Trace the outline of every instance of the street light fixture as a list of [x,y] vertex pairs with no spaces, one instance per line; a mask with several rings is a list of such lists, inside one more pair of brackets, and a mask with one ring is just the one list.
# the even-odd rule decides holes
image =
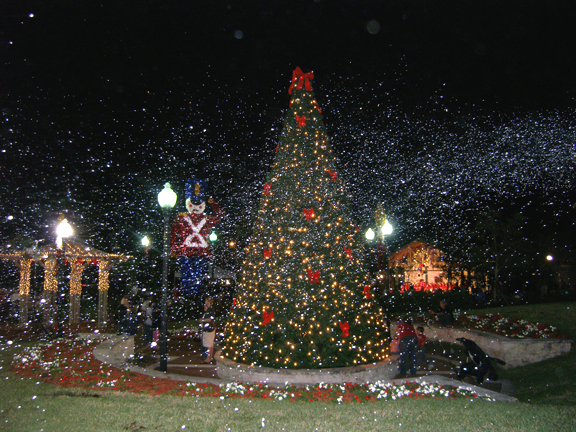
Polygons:
[[58,249],[62,249],[63,245],[63,239],[67,237],[69,237],[73,235],[73,230],[71,226],[68,222],[67,219],[63,219],[58,225],[56,229],[57,239],[56,237],[56,242]]
[[382,227],[381,228],[381,232],[383,237],[392,233],[393,232],[393,228],[392,226],[387,219],[386,219]]
[[161,323],[159,343],[160,351],[160,371],[167,372],[167,291],[168,269],[168,255],[169,221],[171,211],[176,203],[177,197],[176,193],[172,190],[169,183],[166,183],[163,190],[158,195],[158,201],[164,213],[164,227],[163,250],[163,280],[161,302]]
[[371,229],[373,228],[369,228],[366,232],[365,235],[366,239],[370,241],[374,239],[375,237],[375,232]]

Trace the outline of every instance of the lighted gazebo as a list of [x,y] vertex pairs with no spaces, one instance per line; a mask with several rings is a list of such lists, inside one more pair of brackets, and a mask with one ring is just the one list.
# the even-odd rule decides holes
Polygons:
[[105,252],[77,242],[63,240],[62,246],[53,243],[34,249],[29,249],[12,253],[0,254],[0,259],[13,261],[20,270],[19,295],[20,293],[19,321],[20,325],[25,325],[28,321],[28,315],[30,292],[30,278],[32,265],[36,263],[44,268],[44,283],[43,287],[44,309],[44,320],[47,325],[56,321],[56,311],[54,306],[58,288],[58,282],[56,278],[59,262],[70,263],[70,284],[69,288],[70,304],[69,322],[72,324],[80,322],[80,302],[82,290],[82,275],[86,264],[98,265],[99,270],[98,279],[98,289],[99,293],[98,306],[98,327],[104,327],[108,320],[108,303],[109,273],[115,264],[127,260],[130,256]]
[[[440,250],[429,244],[417,240],[412,242],[395,253],[389,256],[389,268],[393,269],[397,275],[401,276],[404,282],[401,289],[401,292],[408,287],[412,287],[418,291],[423,290],[427,291],[440,289],[444,290],[453,288],[448,283],[444,271],[442,258],[443,254]],[[402,275],[399,274],[401,268]]]

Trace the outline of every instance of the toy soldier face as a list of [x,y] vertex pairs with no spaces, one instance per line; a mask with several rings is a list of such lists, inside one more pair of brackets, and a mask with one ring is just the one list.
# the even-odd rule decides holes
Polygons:
[[204,201],[197,205],[193,204],[190,199],[186,199],[186,207],[189,213],[200,214],[204,213],[206,205]]

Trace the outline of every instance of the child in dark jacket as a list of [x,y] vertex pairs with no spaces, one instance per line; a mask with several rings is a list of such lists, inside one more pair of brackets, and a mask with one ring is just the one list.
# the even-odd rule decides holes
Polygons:
[[418,369],[420,369],[423,362],[427,369],[429,366],[429,361],[426,356],[426,346],[427,338],[424,333],[424,329],[422,326],[418,326],[416,330],[417,337],[418,341],[417,360]]

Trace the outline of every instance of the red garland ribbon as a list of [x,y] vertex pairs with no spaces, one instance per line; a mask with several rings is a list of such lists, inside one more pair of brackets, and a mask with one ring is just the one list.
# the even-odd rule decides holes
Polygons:
[[271,257],[272,253],[272,249],[270,247],[269,249],[265,249],[263,250],[263,254],[265,259],[269,259]]
[[310,220],[310,219],[315,217],[315,212],[313,208],[308,209],[304,208],[303,207],[303,211],[305,218],[306,216],[306,220]]
[[342,337],[348,337],[349,335],[349,324],[347,321],[343,323],[339,321],[339,325],[342,331]]
[[337,173],[338,172],[332,171],[329,169],[328,168],[328,172],[332,179],[332,181],[336,181]]
[[263,191],[264,195],[269,195],[272,185],[271,183],[267,183],[264,185],[264,189]]
[[300,116],[296,115],[295,118],[298,124],[298,127],[302,127],[306,126],[306,118],[304,115]]
[[363,290],[363,293],[366,299],[368,300],[372,299],[372,294],[370,292],[370,286],[368,285],[366,285]]
[[345,253],[346,253],[347,258],[351,260],[353,259],[352,250],[351,248],[348,248],[344,246],[343,248]]
[[314,76],[313,72],[304,73],[298,66],[293,72],[292,82],[287,93],[291,94],[296,83],[296,89],[301,91],[304,86],[306,91],[311,91],[310,80],[314,80]]
[[263,326],[266,326],[274,317],[274,311],[271,311],[269,314],[267,311],[263,311],[263,323],[262,321]]
[[310,269],[308,269],[308,276],[311,284],[318,283],[319,283],[320,272],[319,270],[315,271],[313,271]]
[[94,257],[91,261],[91,264],[94,265],[98,265],[98,260],[95,258]]

